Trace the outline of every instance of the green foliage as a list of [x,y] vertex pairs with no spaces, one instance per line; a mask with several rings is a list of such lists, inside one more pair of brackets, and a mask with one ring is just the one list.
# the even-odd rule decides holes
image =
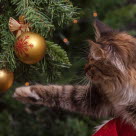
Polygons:
[[71,64],[70,63],[66,52],[62,50],[62,48],[56,44],[55,44],[51,42],[47,41],[48,53],[49,57],[51,57],[52,61],[57,62],[59,62],[62,67],[66,65],[70,66]]
[[33,29],[37,32],[39,32],[43,35],[47,37],[48,37],[52,34],[54,30],[62,28],[72,22],[72,21],[77,15],[77,8],[73,7],[73,5],[68,2],[64,0],[35,0],[37,1],[29,0],[12,0],[14,5],[18,6],[16,8],[17,15],[25,15],[26,19],[31,25]]
[[16,65],[14,53],[14,45],[15,37],[10,33],[8,28],[7,25],[8,20],[5,16],[4,18],[4,15],[1,15],[0,18],[3,23],[0,24],[0,30],[1,28],[0,34],[1,38],[0,41],[1,49],[0,60],[1,64],[0,62],[0,68],[10,67],[11,71],[12,70],[16,68]]
[[[77,17],[77,8],[73,7],[74,6],[70,3],[63,0],[52,1],[46,0],[37,1],[31,0],[15,0],[9,1],[7,0],[7,3],[3,5],[2,10],[7,13],[5,14],[1,13],[0,17],[1,21],[0,28],[1,29],[0,34],[1,37],[0,42],[1,51],[0,58],[0,68],[5,68],[9,69],[13,71],[17,71],[20,73],[24,73],[25,68],[26,69],[30,71],[32,70],[41,69],[48,75],[46,80],[53,80],[55,76],[56,77],[61,74],[60,68],[69,67],[70,63],[66,53],[62,48],[53,42],[47,42],[48,48],[47,53],[42,61],[41,62],[35,65],[28,65],[21,63],[15,55],[14,53],[14,49],[15,37],[9,30],[8,25],[9,17],[15,17],[15,18],[20,15],[24,15],[26,20],[30,25],[32,31],[40,34],[50,41],[53,41],[53,35],[54,31],[62,28],[66,25],[70,24],[75,17]],[[5,7],[10,9],[6,12],[6,11]],[[56,70],[54,73],[49,71],[54,71],[55,68]],[[2,4],[5,1],[1,1]],[[19,68],[22,67],[21,69]]]
[[[59,78],[61,74],[61,72],[60,74],[61,68],[69,68],[71,65],[69,61],[69,59],[67,55],[66,51],[65,51],[58,45],[52,42],[48,41],[47,42],[47,53],[45,57],[41,63],[42,72],[43,71],[44,71],[46,79],[46,82],[52,81],[54,78],[54,80]],[[50,74],[51,73],[53,74]]]
[[135,4],[133,5],[128,5],[124,7],[118,9],[112,10],[114,11],[110,11],[106,14],[105,18],[105,22],[115,28],[124,28],[124,26],[126,26],[129,22],[133,22],[136,21],[135,17],[136,13],[136,6]]
[[[54,131],[58,133],[55,133],[60,136],[74,136],[76,135],[81,136],[85,136],[89,135],[88,132],[88,127],[85,123],[84,121],[80,121],[79,119],[73,118],[75,119],[69,118],[66,119],[68,120],[60,122],[59,120],[56,120],[56,124],[57,124],[55,128],[54,126]],[[58,129],[61,130],[63,131],[57,131]],[[57,127],[58,126],[60,127]]]

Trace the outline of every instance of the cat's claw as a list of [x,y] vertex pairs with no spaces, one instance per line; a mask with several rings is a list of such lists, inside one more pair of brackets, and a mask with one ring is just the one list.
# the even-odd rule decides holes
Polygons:
[[31,94],[30,87],[20,87],[16,89],[15,92],[13,96],[14,98],[18,97],[22,96],[20,97],[25,97],[30,95]]
[[16,89],[13,95],[14,98],[20,101],[25,102],[36,102],[41,99],[40,98],[38,95],[37,93],[36,95],[36,92],[31,90],[30,86],[28,87],[20,87]]

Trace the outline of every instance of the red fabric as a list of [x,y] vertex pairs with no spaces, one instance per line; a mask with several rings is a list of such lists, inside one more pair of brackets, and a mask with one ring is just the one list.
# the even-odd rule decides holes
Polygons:
[[130,125],[123,122],[118,118],[114,119],[105,124],[101,129],[100,127],[100,131],[99,129],[94,135],[91,136],[136,136],[136,130],[134,130],[134,128]]

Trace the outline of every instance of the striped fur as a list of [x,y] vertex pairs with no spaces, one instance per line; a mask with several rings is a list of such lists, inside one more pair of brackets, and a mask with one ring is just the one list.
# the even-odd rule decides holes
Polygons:
[[27,87],[23,87],[17,88],[14,94],[14,97],[19,100],[28,103],[36,104],[40,104],[51,107],[59,107],[71,111],[83,113],[87,115],[93,115],[97,117],[104,117],[111,116],[121,117],[125,121],[132,125],[136,130],[136,39],[126,33],[122,32],[116,32],[112,30],[110,33],[109,28],[107,33],[103,31],[100,35],[99,40],[97,37],[97,42],[89,41],[90,45],[89,60],[85,67],[86,75],[92,83],[88,86],[70,85],[37,85]]

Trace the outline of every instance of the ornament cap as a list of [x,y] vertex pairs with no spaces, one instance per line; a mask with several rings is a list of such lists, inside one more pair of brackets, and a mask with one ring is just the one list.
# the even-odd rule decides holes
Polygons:
[[19,21],[20,23],[24,23],[25,21],[25,16],[21,15],[19,17]]

